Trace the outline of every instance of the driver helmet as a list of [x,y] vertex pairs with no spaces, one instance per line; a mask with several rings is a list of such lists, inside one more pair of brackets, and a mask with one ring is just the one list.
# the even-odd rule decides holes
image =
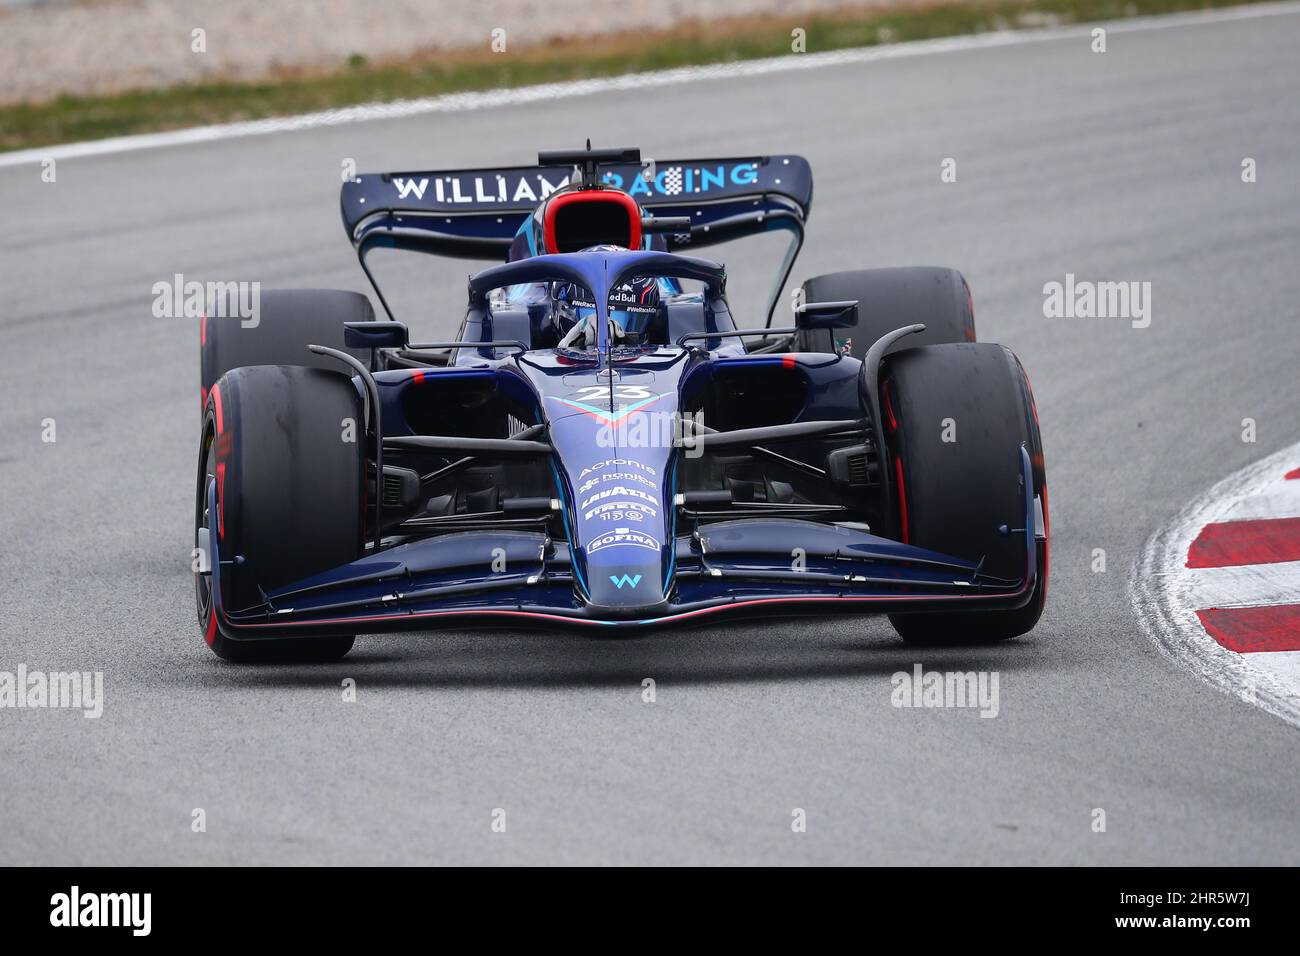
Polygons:
[[[624,344],[639,344],[660,307],[659,281],[653,277],[636,277],[611,289],[607,305],[612,339]],[[556,282],[553,291],[554,307],[553,312],[562,340],[569,344],[586,331],[586,347],[594,347],[596,310],[593,292],[577,283],[571,282]],[[621,246],[602,244],[581,250],[595,252],[627,251]]]

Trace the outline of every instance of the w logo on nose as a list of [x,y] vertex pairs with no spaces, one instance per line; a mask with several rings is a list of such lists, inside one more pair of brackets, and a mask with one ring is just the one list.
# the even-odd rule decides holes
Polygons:
[[625,584],[635,588],[639,585],[642,575],[638,574],[634,576],[624,574],[620,576],[610,575],[610,579],[620,591]]

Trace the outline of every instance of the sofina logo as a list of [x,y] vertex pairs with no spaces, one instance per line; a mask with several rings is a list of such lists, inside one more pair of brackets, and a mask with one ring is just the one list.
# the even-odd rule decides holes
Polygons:
[[634,576],[624,574],[620,576],[610,575],[610,579],[620,591],[626,584],[633,588],[637,587],[642,579],[642,575],[638,574]]
[[617,527],[613,531],[601,535],[594,539],[586,548],[587,553],[591,554],[612,546],[631,546],[640,547],[655,551],[660,550],[659,542],[653,536],[625,527]]

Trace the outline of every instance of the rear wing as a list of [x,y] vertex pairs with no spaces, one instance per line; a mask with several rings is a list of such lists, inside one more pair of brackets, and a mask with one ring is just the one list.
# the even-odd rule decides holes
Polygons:
[[[341,186],[342,221],[367,275],[366,253],[375,248],[393,248],[458,258],[505,261],[516,233],[544,198],[569,183],[578,170],[577,164],[369,174],[361,174]],[[689,217],[690,229],[665,235],[669,250],[696,248],[764,232],[785,230],[794,235],[777,284],[778,295],[802,244],[803,229],[810,212],[813,188],[810,164],[797,154],[735,158],[599,163],[596,170],[599,180],[629,193],[644,209],[658,217]]]
[[[381,244],[461,258],[504,259],[517,230],[543,199],[569,182],[573,170],[560,166],[529,166],[486,169],[363,174],[343,184],[341,203],[343,224],[355,246]],[[600,181],[629,192],[643,207],[661,216],[690,216],[691,232],[669,236],[670,246],[701,246],[764,230],[769,217],[793,216],[802,224],[808,218],[812,197],[811,167],[803,157],[793,155],[600,165]]]

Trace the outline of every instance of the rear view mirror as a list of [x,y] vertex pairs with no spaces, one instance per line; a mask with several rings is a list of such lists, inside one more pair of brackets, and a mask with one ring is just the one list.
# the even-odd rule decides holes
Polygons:
[[643,234],[655,234],[676,233],[689,234],[692,230],[692,221],[690,216],[671,217],[661,216],[646,216],[641,219],[641,226]]
[[858,302],[854,300],[799,304],[795,309],[795,323],[798,328],[806,330],[821,329],[852,328],[856,326],[858,321]]
[[344,337],[345,345],[350,348],[406,348],[408,341],[408,329],[403,323],[389,321],[373,321],[369,322],[344,322]]

